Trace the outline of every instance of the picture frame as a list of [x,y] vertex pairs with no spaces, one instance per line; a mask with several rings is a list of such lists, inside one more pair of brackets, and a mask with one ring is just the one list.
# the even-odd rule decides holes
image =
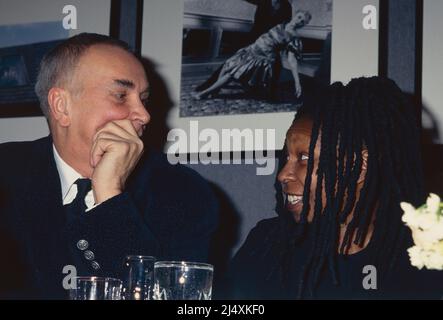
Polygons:
[[[141,54],[153,61],[159,74],[163,77],[171,97],[172,105],[167,118],[168,129],[182,130],[189,139],[188,148],[184,153],[199,153],[204,141],[192,143],[190,138],[192,125],[196,121],[200,132],[207,128],[221,134],[223,130],[273,130],[275,139],[272,144],[266,141],[256,144],[225,144],[220,142],[214,152],[238,152],[276,150],[281,150],[284,144],[285,134],[295,115],[295,111],[248,114],[220,115],[185,117],[180,117],[180,95],[182,76],[182,53],[183,27],[189,19],[185,14],[185,1],[169,2],[158,0],[144,1]],[[333,0],[332,5],[332,32],[331,55],[330,82],[339,81],[348,82],[352,77],[378,75],[378,30],[364,30],[362,23],[364,16],[362,9],[369,4],[379,9],[379,0],[364,1],[360,0]],[[316,27],[307,30],[307,36],[324,37],[326,30]],[[168,141],[165,145],[165,152],[177,152],[177,149],[169,149],[175,141]],[[198,6],[198,0],[188,0]]]
[[22,0],[17,0],[14,8],[15,12],[9,12],[7,16],[3,17],[0,26],[0,32],[3,36],[0,40],[0,118],[36,117],[42,115],[34,88],[36,81],[40,62],[46,52],[65,39],[82,32],[92,32],[109,35],[111,14],[111,0],[97,0],[93,4],[82,2],[78,0],[72,1],[68,4],[75,10],[76,26],[72,29],[66,29],[63,25],[63,20],[67,14],[64,8],[67,4],[58,0],[44,0],[38,3],[32,3]]

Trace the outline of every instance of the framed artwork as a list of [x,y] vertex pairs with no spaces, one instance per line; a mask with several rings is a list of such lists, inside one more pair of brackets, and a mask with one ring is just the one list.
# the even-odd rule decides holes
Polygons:
[[295,1],[271,1],[251,0],[249,1],[237,1],[237,10],[230,12],[231,5],[225,6],[217,1],[205,1],[205,8],[196,7],[196,1],[185,2],[183,26],[181,80],[179,109],[181,118],[203,116],[293,112],[303,103],[303,96],[308,95],[314,82],[330,82],[330,52],[332,25],[332,1],[311,2],[301,6]]
[[[142,41],[142,54],[154,61],[158,71],[164,78],[173,101],[173,108],[169,111],[168,128],[180,130],[188,139],[187,150],[172,149],[174,153],[200,153],[207,142],[208,135],[200,135],[204,129],[211,130],[211,138],[220,140],[210,151],[220,152],[270,150],[279,150],[283,147],[285,134],[298,109],[318,85],[335,81],[347,81],[356,76],[378,74],[378,30],[365,30],[362,24],[365,15],[362,9],[370,3],[378,8],[378,1],[324,0],[287,0],[283,1],[235,0],[218,1],[214,0],[186,0],[175,3],[156,0],[144,2]],[[272,129],[274,134],[257,139],[252,143],[225,143],[222,139],[224,130],[251,131],[253,136],[260,130],[265,133]],[[170,152],[171,139],[165,151]]]
[[[47,22],[45,23],[34,23],[4,26],[0,26],[0,32],[5,35],[9,35],[7,39],[3,39],[0,51],[0,115],[3,117],[10,117],[40,115],[37,96],[34,91],[34,86],[36,81],[39,64],[44,54],[63,39],[69,37],[69,31],[63,32],[56,22]],[[26,35],[31,35],[31,43],[25,44]],[[62,31],[55,34],[54,30]]]
[[105,34],[109,34],[111,0],[95,1],[93,5],[76,0],[69,3],[75,9],[76,29],[65,29],[63,25],[65,2],[57,0],[45,0],[33,3],[28,1],[18,0],[2,15],[0,26],[0,81],[0,118],[31,116],[41,116],[37,97],[34,90],[40,62],[46,52],[65,39],[80,32],[93,32]]

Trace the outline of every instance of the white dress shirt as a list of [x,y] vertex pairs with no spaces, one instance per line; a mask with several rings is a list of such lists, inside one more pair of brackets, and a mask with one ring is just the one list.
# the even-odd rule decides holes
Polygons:
[[[74,169],[70,166],[61,158],[53,144],[54,157],[60,179],[62,192],[63,205],[69,204],[76,198],[77,192],[77,186],[75,183],[77,179],[84,178]],[[95,207],[95,201],[92,188],[87,194],[84,200],[87,208],[86,211],[87,212]]]

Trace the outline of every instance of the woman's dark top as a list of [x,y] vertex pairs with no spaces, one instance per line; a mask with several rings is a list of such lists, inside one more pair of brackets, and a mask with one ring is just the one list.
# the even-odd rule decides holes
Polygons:
[[[335,286],[330,272],[324,267],[313,295],[306,293],[301,297],[315,299],[441,299],[443,295],[443,271],[418,270],[410,265],[406,247],[402,250],[392,271],[383,276],[375,265],[377,274],[374,279],[374,268],[370,266],[364,271],[365,266],[370,265],[371,258],[377,248],[369,242],[368,246],[359,252],[351,255],[337,255],[337,272],[339,284]],[[282,272],[278,266],[280,253],[275,248],[266,253],[264,249],[269,247],[264,241],[272,241],[277,238],[279,218],[261,220],[249,234],[245,242],[232,261],[227,283],[228,288],[224,298],[233,299],[296,299],[303,267],[310,250],[309,237],[297,244],[292,256],[288,276],[282,282]]]

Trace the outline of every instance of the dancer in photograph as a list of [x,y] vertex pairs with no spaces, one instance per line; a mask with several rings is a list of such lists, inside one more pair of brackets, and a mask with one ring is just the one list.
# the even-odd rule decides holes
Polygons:
[[295,96],[300,98],[302,89],[298,72],[298,61],[301,57],[302,44],[300,39],[297,36],[297,30],[308,24],[311,18],[311,14],[306,11],[297,11],[289,22],[280,24],[274,27],[262,35],[252,44],[239,50],[222,65],[216,72],[219,75],[213,75],[201,85],[197,87],[193,95],[195,99],[200,99],[208,97],[216,93],[222,88],[233,81],[238,81],[247,89],[265,90],[264,92],[271,94],[274,87],[276,69],[281,62],[280,55],[286,56],[294,80],[295,90]]

